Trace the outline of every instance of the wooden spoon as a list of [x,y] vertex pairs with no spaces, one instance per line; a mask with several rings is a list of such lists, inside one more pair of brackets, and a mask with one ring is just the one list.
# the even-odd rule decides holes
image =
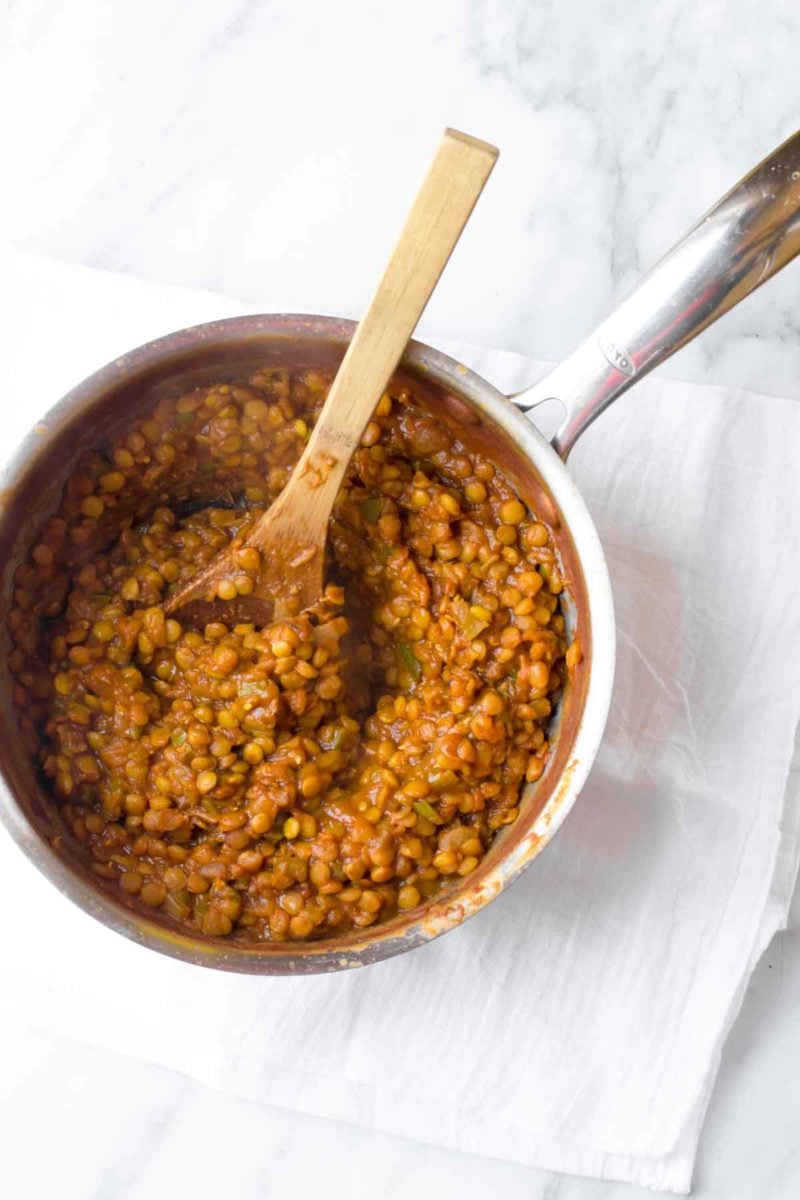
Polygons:
[[[499,154],[495,147],[459,132],[447,129],[372,301],[347,350],[306,447],[283,491],[242,540],[233,544],[166,600],[165,609],[185,622],[202,625],[211,620],[250,622],[260,626],[311,607],[321,599],[324,586],[325,547],[331,510],[351,458],[483,188]],[[222,599],[233,576],[242,574],[235,553],[251,546],[260,551],[261,567],[252,595]]]

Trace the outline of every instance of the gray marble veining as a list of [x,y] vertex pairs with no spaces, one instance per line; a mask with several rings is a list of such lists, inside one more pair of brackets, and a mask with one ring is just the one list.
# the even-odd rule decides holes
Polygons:
[[[357,0],[264,4],[233,0],[200,0],[179,20],[168,5],[83,0],[79,16],[51,0],[30,0],[8,11],[10,30],[1,85],[15,118],[3,130],[4,161],[14,163],[13,183],[0,198],[4,234],[27,248],[113,270],[226,292],[255,304],[346,315],[359,313],[442,125],[455,124],[499,143],[502,161],[426,317],[426,330],[553,359],[565,354],[709,204],[796,127],[800,87],[795,64],[800,12],[793,0],[708,0],[700,5],[679,0],[636,6],[625,0],[442,0],[394,5]],[[672,375],[800,397],[799,270],[786,273],[667,367]]]

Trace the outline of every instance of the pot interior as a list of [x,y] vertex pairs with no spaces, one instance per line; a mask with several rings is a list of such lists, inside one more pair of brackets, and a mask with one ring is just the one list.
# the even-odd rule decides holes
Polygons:
[[231,944],[181,932],[166,916],[162,919],[125,903],[116,888],[93,875],[72,846],[42,776],[22,748],[7,661],[10,646],[6,623],[12,597],[14,572],[34,542],[43,523],[56,508],[65,483],[82,454],[127,428],[158,400],[201,385],[231,381],[261,366],[336,371],[352,331],[350,323],[296,319],[243,318],[185,331],[144,347],[98,372],[57,405],[30,436],[8,468],[6,486],[0,497],[0,560],[4,564],[0,600],[0,766],[7,788],[0,805],[14,836],[42,870],[77,903],[120,932],[185,959],[228,969],[272,973],[321,970],[366,963],[405,950],[455,925],[491,899],[516,875],[547,839],[541,818],[558,818],[559,806],[571,800],[569,782],[574,741],[586,704],[592,655],[592,632],[586,582],[571,534],[531,455],[494,416],[508,401],[451,364],[446,376],[435,367],[443,356],[409,351],[396,377],[448,426],[466,448],[486,455],[512,482],[533,511],[551,527],[566,581],[563,607],[569,633],[580,638],[584,657],[558,703],[550,760],[540,780],[526,787],[517,820],[498,833],[481,863],[468,878],[450,886],[418,910],[356,933],[315,943]]

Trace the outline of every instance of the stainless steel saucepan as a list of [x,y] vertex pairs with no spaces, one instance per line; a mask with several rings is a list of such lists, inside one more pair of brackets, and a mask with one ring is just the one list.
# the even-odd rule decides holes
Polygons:
[[[105,366],[59,402],[21,445],[0,476],[0,560],[4,564],[0,602],[3,645],[0,662],[0,817],[24,852],[65,895],[110,927],[152,948],[198,964],[254,974],[308,973],[364,965],[412,948],[456,926],[496,896],[534,859],[552,836],[579,795],[601,741],[612,690],[615,637],[612,598],[603,551],[588,512],[564,464],[578,437],[607,405],[776,272],[800,251],[800,136],[789,139],[715,205],[639,284],[625,302],[563,363],[534,388],[510,398],[445,355],[419,343],[410,343],[399,372],[469,447],[483,450],[508,473],[533,507],[552,526],[568,583],[565,600],[569,633],[580,638],[585,657],[561,703],[550,761],[541,779],[525,789],[519,819],[500,834],[475,872],[420,908],[377,926],[319,943],[275,943],[258,948],[186,934],[168,920],[142,912],[92,874],[68,844],[39,775],[23,750],[13,706],[5,620],[11,603],[14,574],[83,452],[131,422],[159,396],[265,365],[336,369],[353,331],[353,323],[326,318],[278,315],[237,318],[181,331],[144,346]],[[523,414],[549,398],[562,402],[567,416],[550,444]]]

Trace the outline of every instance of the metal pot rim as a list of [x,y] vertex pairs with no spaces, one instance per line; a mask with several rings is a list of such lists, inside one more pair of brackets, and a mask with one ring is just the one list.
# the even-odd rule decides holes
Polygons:
[[[521,838],[475,883],[469,876],[453,893],[429,903],[416,915],[400,917],[350,936],[313,943],[283,943],[256,949],[225,945],[182,933],[128,907],[77,874],[41,835],[17,802],[5,774],[0,779],[0,818],[24,853],[64,895],[100,921],[137,942],[191,963],[254,974],[308,973],[361,966],[413,948],[457,926],[498,895],[536,857],[556,832],[579,794],[601,742],[613,688],[615,633],[612,594],[603,550],[584,501],[557,453],[513,403],[485,380],[445,354],[415,340],[409,344],[400,367],[476,409],[489,425],[502,431],[532,467],[555,502],[573,542],[585,582],[591,633],[591,660],[585,696],[569,750],[569,758],[542,810]],[[41,451],[65,433],[76,413],[95,403],[126,380],[158,364],[217,344],[244,345],[268,338],[347,345],[356,323],[322,316],[277,314],[235,317],[183,329],[143,345],[99,369],[62,398],[35,427],[0,470],[0,528],[7,519],[8,498],[20,486]]]

